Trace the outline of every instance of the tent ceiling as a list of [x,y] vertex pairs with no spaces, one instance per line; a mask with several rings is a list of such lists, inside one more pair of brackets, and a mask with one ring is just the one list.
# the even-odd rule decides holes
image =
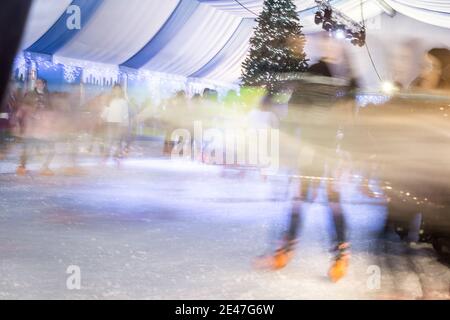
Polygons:
[[70,4],[72,0],[55,0],[51,1],[47,0],[34,0],[33,4],[31,8],[27,25],[26,31],[22,40],[22,47],[27,48],[37,41],[41,36],[45,34],[48,30],[64,13],[67,8]]
[[[77,35],[73,40],[56,53],[60,56],[114,64],[119,64],[127,60],[142,48],[158,31],[162,24],[166,21],[177,5],[177,0],[153,1],[131,0],[108,0],[103,2],[89,22]],[[151,19],[148,19],[150,13],[158,12],[158,14],[151,14]]]
[[[52,55],[64,61],[72,60],[77,61],[82,60],[113,65],[118,65],[186,76],[202,77],[223,82],[231,82],[236,80],[240,72],[240,65],[248,50],[248,41],[255,23],[254,16],[249,10],[258,13],[262,7],[263,0],[239,0],[248,10],[234,0],[75,0],[35,0],[32,9],[23,42],[23,49]],[[364,0],[364,14],[367,19],[378,15],[384,12],[381,1],[395,10],[418,20],[444,27],[450,28],[450,1],[444,0]],[[314,0],[295,0],[305,33],[317,31],[318,27],[313,22],[312,16],[316,10]],[[333,0],[331,4],[355,20],[361,20],[360,0]],[[82,30],[68,30],[65,26],[65,21],[69,16],[65,10],[71,3],[81,7]]]

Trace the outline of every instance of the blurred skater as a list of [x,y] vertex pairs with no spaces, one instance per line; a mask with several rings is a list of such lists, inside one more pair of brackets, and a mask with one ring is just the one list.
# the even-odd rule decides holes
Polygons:
[[55,136],[58,132],[54,132],[55,124],[58,120],[52,106],[46,80],[42,79],[38,79],[34,90],[26,94],[17,113],[19,128],[19,135],[22,141],[23,147],[19,165],[16,171],[17,175],[24,175],[28,172],[26,168],[29,158],[29,153],[34,148],[39,154],[43,149],[46,153],[45,159],[39,174],[45,176],[52,176],[54,173],[49,167],[55,155]]
[[102,93],[89,101],[86,107],[89,113],[90,117],[89,133],[90,131],[90,140],[87,151],[91,153],[94,149],[94,145],[97,144],[101,155],[105,154],[105,139],[106,135],[105,120],[102,116],[104,111],[108,107],[110,100],[110,95],[106,93]]
[[[330,279],[335,282],[341,279],[347,272],[350,257],[349,250],[350,245],[347,239],[346,227],[341,200],[340,172],[338,150],[340,135],[347,116],[351,115],[346,108],[349,90],[353,84],[343,49],[329,40],[325,40],[326,44],[323,57],[315,64],[310,66],[308,71],[310,82],[300,84],[294,91],[289,104],[289,115],[281,125],[282,136],[280,144],[286,152],[281,154],[282,160],[286,163],[285,168],[288,177],[299,174],[299,178],[288,178],[286,194],[292,202],[287,227],[284,231],[279,245],[274,252],[257,260],[257,266],[265,268],[278,269],[285,267],[292,258],[303,219],[302,204],[308,200],[308,194],[311,189],[315,199],[319,186],[324,183],[328,199],[331,220],[334,231],[332,250],[334,254],[333,262],[329,272]],[[293,151],[298,152],[297,156],[293,155]]]
[[175,95],[167,101],[163,115],[163,120],[165,131],[165,137],[163,151],[163,155],[170,157],[175,144],[179,142],[172,139],[172,134],[176,129],[183,128],[184,122],[183,116],[185,113],[188,103],[185,91],[178,91]]
[[22,99],[22,94],[20,88],[16,88],[15,84],[11,84],[9,89],[9,93],[6,98],[4,103],[0,105],[0,161],[6,156],[9,144],[12,137],[12,130],[15,123],[15,116]]
[[111,99],[108,105],[104,110],[101,117],[105,123],[106,144],[103,159],[105,163],[113,154],[113,158],[119,163],[121,158],[123,157],[123,144],[128,130],[129,122],[129,106],[124,93],[120,85],[115,85],[112,90]]

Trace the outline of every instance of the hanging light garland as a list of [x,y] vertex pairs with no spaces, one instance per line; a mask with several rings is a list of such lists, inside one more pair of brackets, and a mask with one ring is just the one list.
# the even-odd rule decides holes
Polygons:
[[[151,95],[153,100],[157,101],[168,98],[179,91],[184,91],[189,96],[202,92],[206,88],[212,88],[218,91],[220,96],[224,96],[228,90],[235,90],[239,91],[239,86],[235,84],[222,83],[205,79],[195,78],[190,78],[183,76],[140,69],[139,70],[126,68],[118,66],[75,59],[56,56],[50,56],[24,51],[17,55],[14,61],[14,77],[20,81],[25,81],[29,76],[29,72],[34,72],[35,74],[30,81],[35,81],[40,71],[53,72],[58,76],[66,83],[70,84],[81,83],[104,87],[111,87],[116,84],[123,84],[125,78],[127,83],[131,82],[143,84]],[[29,87],[33,87],[32,82]]]

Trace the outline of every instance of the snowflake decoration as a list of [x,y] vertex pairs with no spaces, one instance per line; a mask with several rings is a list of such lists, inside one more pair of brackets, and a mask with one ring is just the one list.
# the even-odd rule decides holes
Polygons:
[[79,73],[76,67],[72,66],[64,65],[63,67],[64,79],[66,82],[71,83],[75,82],[75,81],[77,78]]

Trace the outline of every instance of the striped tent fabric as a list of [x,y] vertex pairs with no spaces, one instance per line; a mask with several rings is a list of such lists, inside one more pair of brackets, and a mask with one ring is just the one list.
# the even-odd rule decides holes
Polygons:
[[[238,83],[242,62],[248,52],[248,43],[255,25],[255,15],[261,11],[263,0],[121,0],[34,0],[22,45],[22,51],[46,55],[57,61],[75,65],[95,64],[110,69],[122,68],[167,74],[188,78],[199,78],[226,83]],[[357,21],[361,20],[361,2],[367,19],[382,14],[387,6],[412,18],[442,27],[450,27],[450,2],[435,0],[335,0],[329,2],[335,7]],[[321,29],[312,21],[317,6],[314,0],[295,0],[305,33],[312,33]],[[81,28],[69,29],[66,23],[73,13],[72,7],[80,8]]]

